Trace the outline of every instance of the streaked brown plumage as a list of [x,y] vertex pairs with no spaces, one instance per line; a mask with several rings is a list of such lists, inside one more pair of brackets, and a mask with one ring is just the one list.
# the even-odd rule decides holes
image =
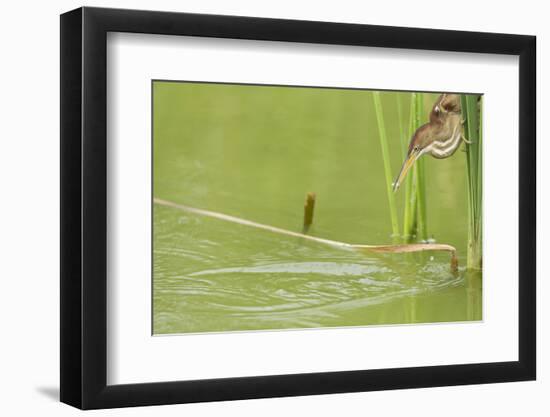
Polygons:
[[461,114],[460,95],[443,93],[439,96],[432,109],[429,116],[429,122],[418,128],[411,139],[408,150],[407,156],[404,162],[397,178],[393,186],[394,192],[398,189],[408,171],[414,164],[417,159],[424,154],[428,153],[435,158],[441,159],[450,157],[455,153],[464,137],[463,138],[462,127],[463,122]]

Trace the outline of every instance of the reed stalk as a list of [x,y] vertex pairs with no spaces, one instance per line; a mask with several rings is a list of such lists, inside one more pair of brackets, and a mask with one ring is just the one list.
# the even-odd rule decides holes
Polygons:
[[396,204],[395,195],[392,189],[392,185],[393,177],[390,159],[389,149],[384,120],[382,106],[380,98],[380,93],[376,91],[372,92],[372,93],[377,121],[380,142],[382,153],[386,183],[387,195],[389,207],[392,229],[392,238],[395,239],[399,236],[399,227]]
[[[424,160],[421,158],[415,162],[411,175],[406,177],[405,184],[405,198],[403,238],[405,242],[411,242],[415,240],[427,241],[428,237],[426,199],[425,172]],[[409,128],[408,137],[411,138],[416,130],[422,125],[424,120],[423,97],[422,93],[411,93],[411,102],[409,118]],[[408,144],[401,145],[406,153]]]
[[461,95],[461,103],[463,116],[465,120],[464,129],[467,138],[470,143],[466,147],[467,173],[468,201],[468,232],[467,265],[467,269],[481,269],[482,263],[482,122],[481,113],[482,105],[481,100],[478,106],[478,96],[474,95]]
[[[417,227],[416,216],[416,192],[413,186],[413,175],[408,175],[405,179],[405,194],[404,217],[403,238],[405,243],[410,243],[417,234],[416,225]],[[403,151],[402,161],[407,157],[408,142],[414,133],[416,121],[415,119],[416,105],[416,93],[412,93],[411,97],[407,137],[402,139],[401,144]]]
[[316,193],[312,192],[308,192],[306,195],[306,199],[304,205],[304,211],[303,226],[302,233],[305,234],[308,232],[313,222],[314,211],[316,198]]
[[[417,213],[418,231],[417,236],[420,241],[428,241],[427,215],[426,202],[425,168],[425,158],[420,158],[416,161],[415,168],[416,189],[417,209]],[[424,122],[424,112],[423,93],[416,93],[415,120],[415,130],[419,128]]]
[[405,149],[406,143],[405,130],[403,120],[403,110],[402,97],[402,93],[398,93],[396,94],[397,100],[397,111],[398,117],[399,135],[401,144],[401,148],[406,152],[406,147]]

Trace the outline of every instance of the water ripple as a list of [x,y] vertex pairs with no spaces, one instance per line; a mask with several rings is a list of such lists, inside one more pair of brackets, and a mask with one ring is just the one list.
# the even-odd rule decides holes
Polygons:
[[236,267],[213,269],[193,273],[189,276],[195,276],[232,273],[256,274],[271,273],[310,274],[312,273],[324,275],[339,276],[354,276],[378,273],[389,272],[387,268],[369,265],[329,262],[296,262],[292,263],[282,263],[258,265],[247,267]]

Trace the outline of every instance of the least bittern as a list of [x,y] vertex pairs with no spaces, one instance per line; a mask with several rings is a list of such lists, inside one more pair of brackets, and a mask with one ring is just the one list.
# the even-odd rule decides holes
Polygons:
[[436,158],[440,159],[447,158],[453,155],[459,147],[462,140],[469,143],[464,137],[462,131],[463,121],[461,115],[460,95],[454,94],[441,94],[435,103],[430,114],[429,122],[418,128],[411,139],[408,150],[407,156],[393,185],[393,190],[396,191],[399,187],[409,170],[414,164],[418,158],[427,153]]

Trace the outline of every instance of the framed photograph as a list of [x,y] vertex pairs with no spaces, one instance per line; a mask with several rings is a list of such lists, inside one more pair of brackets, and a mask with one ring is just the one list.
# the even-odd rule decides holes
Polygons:
[[530,36],[227,16],[94,8],[85,7],[61,15],[61,401],[85,409],[534,380],[536,373],[535,37]]

